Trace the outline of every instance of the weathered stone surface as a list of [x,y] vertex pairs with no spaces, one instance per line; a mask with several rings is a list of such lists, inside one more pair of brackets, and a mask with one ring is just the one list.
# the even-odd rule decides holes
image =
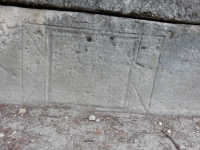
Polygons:
[[157,20],[174,21],[189,23],[193,23],[200,24],[200,1],[198,0],[143,0],[3,0],[4,5],[6,3],[17,5],[40,7],[64,9],[89,12],[98,13],[107,13],[126,16],[146,18]]
[[195,114],[199,112],[200,102],[200,75],[200,27],[193,25],[178,25],[139,20],[88,14],[83,13],[25,9],[13,7],[4,7],[0,6],[0,13],[0,101],[8,103],[50,103],[55,102],[97,106],[111,108],[118,108],[138,112],[148,112],[168,114]]

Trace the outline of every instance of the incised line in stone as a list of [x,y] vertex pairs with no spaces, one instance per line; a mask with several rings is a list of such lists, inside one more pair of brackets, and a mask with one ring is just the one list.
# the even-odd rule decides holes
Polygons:
[[10,71],[0,64],[0,69],[2,70],[9,75],[13,77],[16,77],[16,74],[15,73]]
[[[53,56],[52,52],[53,54],[52,50],[53,52],[52,43],[48,43],[49,45],[49,58],[48,56],[49,65],[48,76],[49,74],[48,81],[48,101],[50,102],[51,87],[51,80],[52,76],[51,78],[52,72],[52,54]],[[50,30],[51,32],[51,29],[48,29],[48,32],[49,38],[47,38],[48,42],[51,41],[52,41],[52,36],[51,33],[53,32],[49,33]]]
[[[127,100],[127,96],[128,90],[130,83],[129,85],[131,76],[132,70],[131,72],[132,60],[131,63],[131,67],[130,65],[129,70],[126,84],[125,94],[125,98],[123,106],[124,109],[126,106]],[[137,45],[139,45],[136,52],[136,57],[138,52],[138,48],[139,48],[141,43],[141,39],[142,35],[140,35],[139,44]],[[136,59],[135,57],[135,59],[134,62]]]
[[[141,33],[136,33],[132,32],[134,33],[128,32],[113,31],[111,31],[99,30],[95,29],[80,27],[63,26],[61,25],[53,25],[41,24],[29,23],[31,22],[27,23],[24,22],[24,24],[25,24],[40,25],[48,27],[56,28],[56,27],[68,29],[72,29],[83,30],[95,31],[99,33],[100,32],[113,33],[117,34],[134,35],[132,34],[136,35],[140,35],[141,37]],[[164,38],[166,36],[162,35],[154,35],[146,34],[142,33],[142,35],[147,36],[153,36],[160,37]]]
[[137,63],[137,59],[139,51],[141,46],[143,35],[144,34],[140,35],[140,37],[138,47],[136,53],[135,60],[134,60],[137,65],[136,61]]
[[[22,23],[22,27],[21,25],[22,30],[21,37],[22,35],[21,39],[22,37],[22,82],[21,80],[22,84],[22,93],[24,92],[24,84],[23,86],[24,82],[24,71],[23,73],[24,69],[24,55],[23,57],[24,52],[23,47],[24,49],[24,34],[23,30],[24,26],[23,25],[23,21]],[[22,94],[22,102],[23,102],[24,98],[24,94]]]
[[158,68],[158,64],[160,61],[161,54],[159,52],[159,56],[157,64],[156,72],[155,73],[153,85],[150,98],[148,108],[151,107],[151,103],[154,89],[155,85],[155,83],[157,76]]
[[[142,35],[141,33],[140,38],[137,50],[135,58],[135,63],[141,67],[145,68],[143,67],[145,66],[140,65],[142,64],[137,63],[137,59],[139,51],[141,47],[141,45],[143,38],[143,33]],[[148,110],[145,106],[142,99],[141,98],[138,91],[137,90],[136,86],[135,85],[133,81],[133,83],[134,87],[138,96],[141,103],[145,111],[148,112]]]
[[45,33],[44,31],[45,35],[45,67],[46,65],[45,70],[44,82],[45,80],[44,85],[44,103],[46,103],[46,86],[47,82],[46,80],[47,76],[46,78],[47,74],[47,69],[46,68],[48,68],[47,65],[48,67],[46,58],[47,56],[47,35],[46,30],[47,32],[47,28],[45,25]]
[[127,107],[126,106],[127,100],[127,95],[129,87],[130,79],[132,71],[131,73],[131,67],[129,67],[129,70],[126,84],[125,95],[125,99],[123,104],[123,108]]
[[74,18],[70,16],[70,17],[72,20],[72,21],[76,23],[76,24],[81,23],[93,24],[97,24],[103,20],[108,20],[108,17],[107,19],[105,18],[100,19],[96,22],[95,23],[93,22],[79,21],[75,20],[75,18]]
[[26,101],[27,103],[28,99],[29,101],[31,97],[35,92],[38,88],[43,82],[44,81],[40,82],[37,86],[32,92]]
[[26,30],[29,36],[36,47],[37,51],[39,52],[43,59],[45,59],[45,58],[39,49],[37,45],[28,31],[25,26],[24,27]]
[[145,111],[148,112],[148,110],[145,106],[140,95],[139,94],[139,93],[133,81],[133,85],[135,89],[139,99]]
[[[124,107],[125,107],[127,100],[127,95],[128,91],[127,93],[129,86],[131,74],[131,67],[130,65],[129,70],[128,77],[126,85],[126,89],[125,98]],[[135,89],[138,96],[140,102],[141,102],[143,108],[147,113],[148,111],[143,102],[136,88],[134,82],[133,84]],[[136,53],[135,60],[134,60],[136,63],[138,53],[141,45],[143,35],[140,35],[140,37],[138,47]],[[131,64],[132,66],[132,61]]]

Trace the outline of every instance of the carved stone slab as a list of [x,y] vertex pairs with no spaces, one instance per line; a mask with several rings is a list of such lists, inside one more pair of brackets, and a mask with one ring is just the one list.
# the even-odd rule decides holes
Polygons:
[[[198,84],[200,80],[200,27],[192,25],[178,25],[112,17],[71,12],[65,12],[41,10],[35,10],[0,6],[0,13],[0,97],[0,101],[6,103],[21,103],[37,104],[60,103],[86,105],[110,108],[116,108],[134,112],[147,112],[167,114],[195,114],[199,112],[200,102],[200,84]],[[11,17],[4,17],[7,15]]]
[[49,100],[55,102],[67,102],[85,105],[97,105],[107,107],[114,107],[123,108],[123,103],[124,95],[126,92],[127,77],[132,60],[131,59],[136,53],[139,42],[139,35],[131,35],[108,32],[99,32],[91,30],[86,30],[74,28],[75,29],[58,28],[48,28],[49,32],[48,36],[49,50],[49,61],[50,63],[49,68],[50,72],[49,85]]

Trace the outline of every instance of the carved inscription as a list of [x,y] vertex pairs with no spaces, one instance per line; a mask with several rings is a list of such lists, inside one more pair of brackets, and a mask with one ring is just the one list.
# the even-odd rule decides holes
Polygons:
[[[41,25],[25,24],[23,26],[23,92],[24,90],[23,98],[24,102],[29,102],[38,100],[43,102],[45,98],[50,102],[72,103],[86,105],[90,105],[108,107],[136,109],[142,109],[147,111],[153,91],[154,83],[160,55],[159,48],[163,38],[146,35],[123,34],[90,30],[59,27],[46,27]],[[46,52],[45,50],[45,39],[46,41]],[[37,40],[43,40],[44,42],[40,42]]]
[[44,102],[45,86],[45,35],[45,26],[39,25],[27,24],[23,24],[23,77],[23,102],[33,103],[37,101]]
[[60,28],[49,28],[49,38],[48,42],[50,51],[49,55],[50,67],[50,77],[49,81],[50,87],[50,93],[49,97],[51,102],[67,102],[88,105],[97,105],[107,107],[123,107],[124,96],[126,92],[126,84],[130,65],[131,65],[138,45],[140,36],[136,35],[130,35],[113,33],[99,32],[95,31],[70,29]]
[[5,23],[0,23],[0,78],[1,76],[0,85],[0,102],[8,102],[6,103],[12,102],[21,103],[22,98],[21,87],[21,44],[20,29],[18,26],[12,27],[7,26]]
[[[16,77],[17,72],[16,68],[13,68],[12,65],[15,62],[12,62],[8,59],[15,55],[11,53],[12,51],[9,47],[9,45],[11,45],[13,40],[17,40],[15,39],[19,38],[17,33],[19,33],[19,31],[17,27],[9,29],[6,25],[7,24],[2,23],[1,25],[0,23],[0,59],[0,69],[6,74],[11,77]],[[16,58],[19,54],[17,52],[17,54],[15,53]],[[12,61],[14,61],[13,59]]]
[[136,61],[131,65],[128,82],[127,85],[127,93],[126,98],[127,102],[125,103],[125,107],[128,107],[129,109],[138,110],[148,111],[148,108],[151,102],[151,98],[154,88],[155,81],[156,77],[156,73],[158,68],[158,63],[160,55],[159,51],[161,46],[163,42],[163,37],[158,37],[147,35],[142,35],[140,43],[141,43],[138,48],[138,53],[136,59]]

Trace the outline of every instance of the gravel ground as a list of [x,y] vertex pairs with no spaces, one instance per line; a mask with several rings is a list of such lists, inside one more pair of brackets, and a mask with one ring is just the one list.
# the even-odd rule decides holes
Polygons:
[[42,106],[20,105],[14,105],[0,104],[0,150],[65,150],[127,150],[173,150],[200,150],[200,116],[165,116],[149,114],[136,114],[124,112],[117,110],[112,110],[96,109],[92,107],[57,105]]

